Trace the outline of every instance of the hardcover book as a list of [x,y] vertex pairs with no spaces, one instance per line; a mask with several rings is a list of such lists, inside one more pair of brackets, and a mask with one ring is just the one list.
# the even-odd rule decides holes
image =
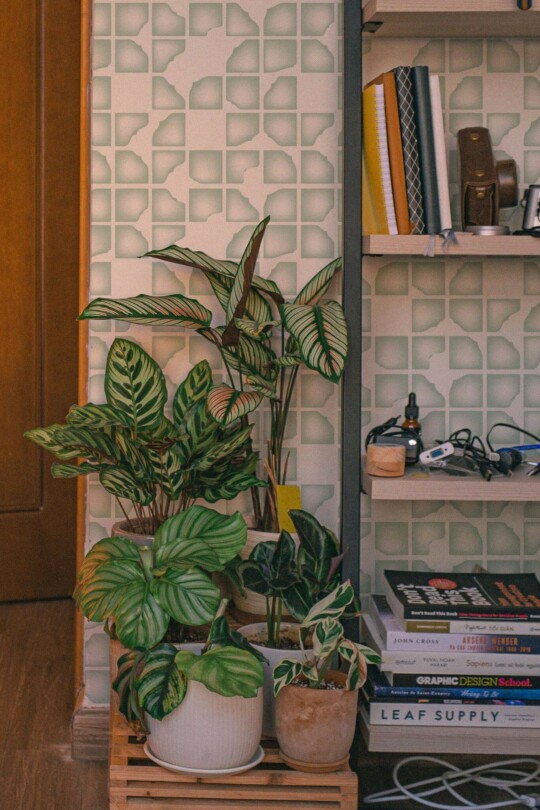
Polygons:
[[382,85],[373,85],[363,90],[363,128],[364,206],[366,202],[366,194],[370,196],[369,204],[370,216],[363,221],[363,231],[365,235],[371,232],[394,235],[398,234],[393,198],[390,163],[389,159],[384,104],[384,89]]
[[540,583],[534,574],[442,573],[419,571],[408,572],[385,569],[384,576],[385,595],[391,610],[402,619],[424,618],[463,619],[507,619],[525,621],[540,620]]
[[420,166],[418,148],[418,136],[416,119],[414,107],[411,77],[411,68],[407,66],[395,67],[393,71],[395,77],[402,143],[409,215],[413,234],[426,234],[425,226],[424,209],[420,173]]
[[540,728],[540,705],[514,705],[458,704],[460,705],[397,703],[370,702],[367,707],[369,724],[379,724],[474,727],[493,728]]
[[460,652],[536,654],[540,654],[540,636],[528,635],[517,635],[509,633],[498,634],[462,633],[408,633],[402,629],[399,621],[395,616],[384,597],[375,595],[371,599],[369,611],[375,623],[387,650],[436,650]]
[[411,68],[411,78],[418,133],[418,148],[420,164],[420,171],[426,230],[427,234],[439,234],[441,230],[437,168],[433,127],[433,117],[431,104],[429,80],[429,72],[427,66],[416,66]]

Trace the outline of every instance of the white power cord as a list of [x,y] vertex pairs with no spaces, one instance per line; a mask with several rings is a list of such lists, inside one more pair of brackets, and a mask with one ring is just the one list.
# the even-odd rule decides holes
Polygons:
[[[540,788],[540,761],[530,758],[516,758],[477,766],[467,769],[461,769],[441,759],[427,756],[416,756],[403,759],[394,766],[392,775],[395,787],[391,789],[369,795],[362,800],[367,804],[398,801],[411,799],[427,807],[437,810],[460,810],[464,808],[471,810],[492,810],[519,805],[534,808],[540,808],[540,793],[531,794],[516,792],[515,788],[522,786],[529,788]],[[511,798],[500,801],[481,804],[476,804],[460,794],[456,788],[472,782],[506,792]],[[446,770],[438,776],[406,784],[402,784],[399,773],[403,766],[414,764],[418,770],[426,762],[440,765]],[[450,793],[460,804],[447,804],[428,800],[426,797],[445,792]]]

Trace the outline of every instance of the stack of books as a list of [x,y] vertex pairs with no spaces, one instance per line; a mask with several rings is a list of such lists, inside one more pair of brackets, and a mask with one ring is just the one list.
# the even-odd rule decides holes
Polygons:
[[370,666],[368,678],[362,692],[360,714],[362,733],[370,750],[461,753],[540,754],[540,583],[534,574],[442,573],[385,570],[384,575],[385,594],[371,596],[369,609],[362,617],[362,639],[382,656],[380,668]]
[[444,127],[439,76],[429,74],[427,66],[401,66],[380,75],[363,89],[363,234],[433,234],[448,233],[452,228]]

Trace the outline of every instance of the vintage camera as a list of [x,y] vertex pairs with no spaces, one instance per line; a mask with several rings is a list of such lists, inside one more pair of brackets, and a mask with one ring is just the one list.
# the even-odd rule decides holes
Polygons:
[[521,202],[521,206],[525,209],[522,229],[525,231],[540,227],[540,185],[530,185],[528,189],[524,191],[524,196]]

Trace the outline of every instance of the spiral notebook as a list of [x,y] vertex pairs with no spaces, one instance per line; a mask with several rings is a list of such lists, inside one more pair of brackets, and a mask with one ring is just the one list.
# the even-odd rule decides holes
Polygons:
[[366,214],[363,218],[363,234],[375,233],[396,235],[398,231],[393,198],[390,162],[388,148],[383,85],[371,85],[363,90],[363,166],[364,170],[363,191],[364,208]]

